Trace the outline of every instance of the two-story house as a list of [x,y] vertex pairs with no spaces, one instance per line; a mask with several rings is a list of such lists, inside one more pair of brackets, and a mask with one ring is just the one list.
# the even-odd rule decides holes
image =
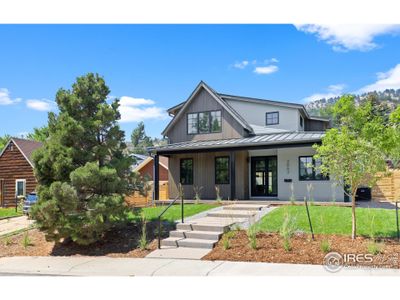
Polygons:
[[[267,199],[282,200],[289,200],[292,194],[291,184],[293,184],[295,199],[301,200],[308,195],[310,188],[315,201],[327,201],[331,200],[344,201],[344,193],[342,188],[334,184],[332,180],[322,175],[317,169],[319,162],[313,158],[315,152],[311,145],[320,142],[330,123],[328,119],[310,116],[303,105],[299,104],[228,95],[218,93],[201,81],[187,100],[169,109],[169,114],[173,117],[162,134],[168,138],[168,145],[152,149],[155,161],[159,161],[159,156],[167,156],[169,160],[169,192],[172,199],[177,196],[179,183],[183,185],[185,199],[194,199],[194,187],[201,187],[201,199],[216,199],[216,187],[218,185],[222,199],[257,200]],[[157,186],[159,170],[155,168],[154,180]],[[158,192],[156,187],[154,197],[158,200]]]

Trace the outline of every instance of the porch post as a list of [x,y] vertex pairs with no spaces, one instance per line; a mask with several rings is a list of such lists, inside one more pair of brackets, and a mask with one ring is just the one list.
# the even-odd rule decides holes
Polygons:
[[156,200],[159,200],[159,155],[157,154],[155,154],[153,160],[153,202],[155,203]]
[[235,172],[235,164],[236,166],[235,159],[235,151],[231,151],[230,154],[230,177],[231,193],[230,191],[231,200],[234,200],[236,197],[236,186],[235,177],[236,179]]

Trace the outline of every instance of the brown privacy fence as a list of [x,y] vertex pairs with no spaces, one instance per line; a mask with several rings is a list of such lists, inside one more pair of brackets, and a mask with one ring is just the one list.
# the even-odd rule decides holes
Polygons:
[[389,175],[380,179],[377,183],[372,189],[372,199],[382,201],[389,201],[391,202],[400,200],[400,170],[390,170]]
[[[125,200],[129,206],[140,207],[152,206],[153,188],[153,182],[151,182],[151,188],[149,192],[148,191],[147,196],[142,195],[138,192],[135,192],[131,195],[126,197]],[[160,181],[159,184],[159,199],[162,200],[169,200],[168,183],[168,181]]]

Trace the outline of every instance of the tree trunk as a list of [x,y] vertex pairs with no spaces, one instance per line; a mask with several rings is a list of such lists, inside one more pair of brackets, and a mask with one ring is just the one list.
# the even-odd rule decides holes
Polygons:
[[352,239],[353,241],[356,237],[356,209],[355,211],[356,205],[355,197],[356,195],[356,189],[352,194]]

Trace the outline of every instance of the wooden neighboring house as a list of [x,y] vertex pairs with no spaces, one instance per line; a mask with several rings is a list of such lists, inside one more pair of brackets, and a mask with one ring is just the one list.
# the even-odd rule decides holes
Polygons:
[[[136,192],[126,198],[126,202],[131,206],[141,207],[148,206],[152,204],[153,192],[153,186],[152,188],[153,180],[153,174],[154,162],[153,157],[148,156],[142,160],[138,164],[134,166],[133,171],[137,172],[144,178],[146,177],[150,181],[151,187],[148,192],[147,196],[142,195],[138,192]],[[168,185],[168,157],[160,157],[158,165],[159,173],[158,187],[159,195],[159,200],[169,200]]]
[[0,154],[0,207],[9,207],[15,205],[15,200],[17,196],[23,196],[35,190],[37,183],[34,173],[34,168],[32,160],[32,155],[34,151],[42,146],[42,143],[25,139],[15,138],[11,138],[3,149]]
[[[152,182],[153,178],[153,174],[154,162],[152,157],[148,156],[148,157],[140,162],[133,170],[137,172],[143,177],[147,176]],[[168,181],[168,157],[160,157],[159,162],[159,180],[162,181]]]

